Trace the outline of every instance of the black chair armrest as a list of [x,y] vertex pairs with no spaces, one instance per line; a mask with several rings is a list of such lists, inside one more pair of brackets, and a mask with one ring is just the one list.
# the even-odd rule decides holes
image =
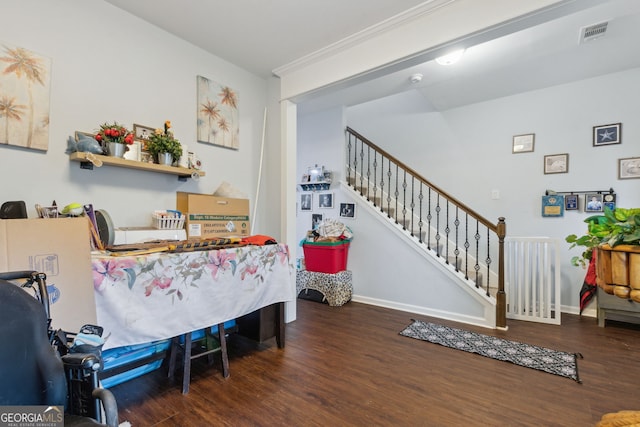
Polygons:
[[61,357],[66,370],[67,369],[79,369],[84,370],[88,372],[97,371],[101,370],[102,367],[100,358],[96,354],[90,353],[68,353]]
[[92,391],[92,397],[93,397],[101,401],[105,414],[105,422],[108,427],[118,427],[119,423],[118,418],[118,414],[117,403],[115,398],[111,391],[103,388],[97,388]]

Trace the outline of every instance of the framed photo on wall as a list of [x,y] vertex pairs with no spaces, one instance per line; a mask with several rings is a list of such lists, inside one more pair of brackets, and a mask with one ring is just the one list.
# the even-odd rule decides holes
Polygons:
[[578,206],[579,200],[578,195],[572,194],[568,194],[564,196],[565,206],[565,210],[578,210]]
[[333,193],[320,193],[318,197],[319,199],[319,208],[333,208],[334,204],[333,203]]
[[640,178],[640,157],[634,157],[632,158],[622,158],[618,160],[618,179],[635,179]]
[[343,218],[347,218],[354,219],[355,217],[355,211],[356,207],[355,203],[340,203],[340,207],[339,216]]
[[617,123],[613,124],[603,125],[593,127],[593,146],[599,146],[617,144],[621,144],[621,123]]
[[311,193],[302,193],[300,196],[300,210],[303,211],[311,211],[312,209],[312,198],[313,194]]
[[312,224],[311,229],[313,230],[317,230],[319,227],[320,223],[322,223],[323,217],[323,215],[321,214],[312,214]]
[[531,133],[532,134],[527,134],[517,135],[513,136],[512,149],[512,153],[517,153],[534,152],[535,134]]
[[603,212],[603,198],[602,194],[585,194],[585,212]]
[[544,155],[544,174],[567,173],[568,169],[569,153],[562,153],[564,154]]

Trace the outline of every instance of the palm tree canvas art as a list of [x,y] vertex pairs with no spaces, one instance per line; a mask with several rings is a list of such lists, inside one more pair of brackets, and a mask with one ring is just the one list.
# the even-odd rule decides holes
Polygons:
[[31,149],[46,151],[48,147],[49,135],[49,112],[50,84],[49,80],[51,65],[50,59],[20,47],[14,47],[1,43],[0,52],[0,144],[19,146]]
[[197,138],[199,142],[211,144],[234,149],[239,149],[239,128],[238,105],[238,93],[227,86],[221,85],[206,78],[201,76],[197,76],[197,96],[198,100],[197,131]]

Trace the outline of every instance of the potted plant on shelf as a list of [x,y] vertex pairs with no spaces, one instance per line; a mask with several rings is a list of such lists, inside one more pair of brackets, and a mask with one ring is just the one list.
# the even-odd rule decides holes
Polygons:
[[147,144],[147,149],[155,159],[157,163],[162,164],[171,165],[182,156],[182,147],[179,141],[173,137],[173,133],[169,130],[171,127],[171,121],[166,121],[164,125],[164,131],[161,129],[156,129],[154,133],[150,135]]
[[134,135],[125,127],[114,121],[112,124],[106,123],[102,124],[94,137],[102,146],[106,154],[117,157],[123,157],[125,153],[128,149],[128,145],[134,144]]
[[613,294],[623,298],[631,298],[640,302],[640,274],[634,274],[630,272],[640,272],[640,208],[627,209],[623,208],[610,209],[605,207],[604,214],[589,217],[584,220],[588,225],[587,234],[579,237],[574,234],[569,235],[564,239],[570,244],[570,249],[579,246],[585,248],[581,255],[572,257],[571,263],[576,266],[586,266],[595,256],[596,282],[606,293]]

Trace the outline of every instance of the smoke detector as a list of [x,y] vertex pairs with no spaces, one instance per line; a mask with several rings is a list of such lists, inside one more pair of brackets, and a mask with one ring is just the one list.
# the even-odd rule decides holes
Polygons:
[[411,83],[416,84],[422,81],[423,76],[424,75],[420,73],[416,73],[412,75],[411,75],[409,79]]
[[608,21],[599,23],[580,28],[580,44],[585,43],[603,37],[607,31]]

